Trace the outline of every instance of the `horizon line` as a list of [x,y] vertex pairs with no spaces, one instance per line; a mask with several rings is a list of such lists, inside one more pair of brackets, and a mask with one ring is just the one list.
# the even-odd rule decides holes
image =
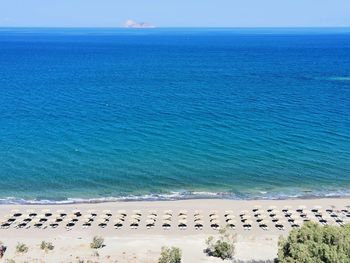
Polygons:
[[39,28],[50,28],[55,29],[64,28],[81,29],[79,28],[85,29],[93,28],[99,29],[97,28],[106,29],[131,29],[129,30],[146,29],[150,30],[155,29],[189,29],[193,28],[200,29],[214,28],[221,29],[323,29],[321,28],[328,29],[335,29],[339,28],[342,29],[346,28],[350,28],[350,25],[338,26],[165,26],[143,27],[135,27],[113,26],[4,26],[0,25],[0,28]]

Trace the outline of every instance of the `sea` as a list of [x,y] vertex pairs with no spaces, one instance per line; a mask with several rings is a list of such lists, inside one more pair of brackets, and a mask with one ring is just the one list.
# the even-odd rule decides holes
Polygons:
[[350,196],[350,28],[165,28],[143,29],[101,28],[0,28],[0,203],[63,203],[123,200],[164,200],[204,198],[251,199],[275,199]]

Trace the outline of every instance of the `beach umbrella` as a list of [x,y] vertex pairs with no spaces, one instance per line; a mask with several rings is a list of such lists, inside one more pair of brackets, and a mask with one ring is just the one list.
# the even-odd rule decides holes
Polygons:
[[218,210],[212,210],[209,212],[209,216],[215,215],[218,214]]
[[133,213],[136,214],[141,215],[141,210],[133,210]]
[[199,218],[194,218],[194,222],[202,221],[203,219],[203,217],[197,217]]
[[125,222],[121,221],[123,220],[118,219],[114,220],[114,223],[120,225],[121,225]]
[[226,216],[226,219],[231,220],[229,219],[234,219],[235,217],[235,215],[231,214],[230,214]]
[[240,212],[240,216],[243,216],[249,213],[247,210],[243,210]]
[[211,221],[219,219],[219,216],[218,215],[214,215],[210,217],[210,221]]
[[185,215],[189,212],[186,210],[180,210],[179,213],[179,215]]
[[148,220],[149,219],[154,219],[158,217],[154,214],[149,214],[151,215],[147,215]]
[[299,208],[297,209],[302,211],[306,209],[307,207],[304,205],[300,205],[297,207]]
[[234,214],[235,213],[231,210],[227,210],[224,212],[224,216],[226,216]]
[[162,227],[169,227],[172,225],[168,222],[163,222]]
[[164,214],[172,215],[173,211],[172,213],[172,210],[166,210],[165,209]]
[[161,217],[164,219],[171,219],[172,216],[168,214],[166,214]]
[[185,219],[180,219],[178,222],[181,224],[187,224],[187,220]]
[[268,208],[268,209],[273,210],[277,208],[275,205],[270,205]]
[[286,212],[292,209],[292,206],[288,205],[285,205],[282,210],[284,212]]
[[219,225],[220,224],[220,220],[216,219],[211,221],[211,225]]
[[310,210],[313,212],[317,212],[322,209],[322,206],[318,205],[314,205],[316,206],[312,206],[314,207]]
[[155,210],[149,210],[148,213],[152,215],[157,215],[157,211]]
[[187,219],[187,215],[181,214],[183,215],[179,215],[178,218],[181,219]]
[[126,215],[126,210],[122,209],[117,211],[119,214],[123,214]]
[[235,225],[236,223],[236,221],[232,219],[231,219],[227,221],[227,224],[230,225]]
[[194,221],[199,220],[200,220],[204,219],[204,216],[202,215],[198,215],[194,217]]
[[112,214],[111,210],[107,209],[103,210],[102,212],[107,215],[111,215]]
[[195,222],[195,224],[199,224],[203,225],[204,223],[204,221],[203,220],[199,220]]
[[155,221],[151,219],[148,219],[145,221],[147,225],[151,225],[152,223],[152,226],[155,222]]
[[254,205],[253,210],[251,211],[255,212],[261,209],[261,205]]
[[99,219],[108,220],[109,218],[109,216],[105,214],[101,214],[99,217]]
[[253,223],[252,220],[246,220],[243,224],[243,226],[246,226],[244,227],[248,226],[252,226]]
[[91,215],[84,215],[84,219],[89,220],[93,218]]
[[194,216],[199,215],[203,213],[202,210],[195,210],[194,212]]
[[169,219],[166,219],[162,220],[162,223],[167,223],[171,224],[172,222],[173,221]]
[[162,222],[165,223],[170,223],[171,221],[171,219],[163,219]]

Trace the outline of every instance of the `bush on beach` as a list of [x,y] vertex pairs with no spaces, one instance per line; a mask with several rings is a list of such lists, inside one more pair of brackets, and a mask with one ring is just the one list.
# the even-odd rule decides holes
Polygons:
[[16,252],[19,253],[27,253],[28,251],[28,246],[23,243],[18,243],[16,247]]
[[0,240],[0,259],[3,257],[5,252],[7,248]]
[[301,228],[292,230],[287,238],[280,238],[279,242],[278,261],[280,263],[318,263],[320,262],[325,263],[350,263],[350,225],[345,225],[344,227],[334,226],[322,226],[316,223],[309,222],[304,224]]
[[180,249],[175,247],[167,248],[169,247],[162,247],[161,249],[161,253],[160,257],[158,261],[160,263],[180,263],[181,261],[182,253]]
[[219,234],[220,234],[218,238],[214,238],[213,236],[208,237],[206,241],[207,249],[206,248],[206,253],[210,256],[217,257],[223,259],[223,260],[228,259],[232,259],[234,255],[235,248],[236,236],[230,229],[226,228],[219,230]]
[[54,248],[53,244],[50,242],[42,241],[40,245],[40,247],[41,249],[46,251],[46,252],[50,250],[53,250]]
[[94,236],[93,239],[92,243],[90,243],[90,247],[93,249],[98,249],[103,247],[104,245],[104,239],[102,237],[98,236]]

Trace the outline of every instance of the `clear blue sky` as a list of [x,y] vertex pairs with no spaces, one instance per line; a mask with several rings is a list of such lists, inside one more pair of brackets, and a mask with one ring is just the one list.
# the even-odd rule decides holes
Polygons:
[[0,26],[35,26],[58,27],[110,27],[121,26],[126,19],[133,19],[140,22],[147,22],[162,27],[278,27],[301,26],[305,27],[316,26],[350,26],[350,0],[126,0],[122,1],[118,0],[0,0]]

